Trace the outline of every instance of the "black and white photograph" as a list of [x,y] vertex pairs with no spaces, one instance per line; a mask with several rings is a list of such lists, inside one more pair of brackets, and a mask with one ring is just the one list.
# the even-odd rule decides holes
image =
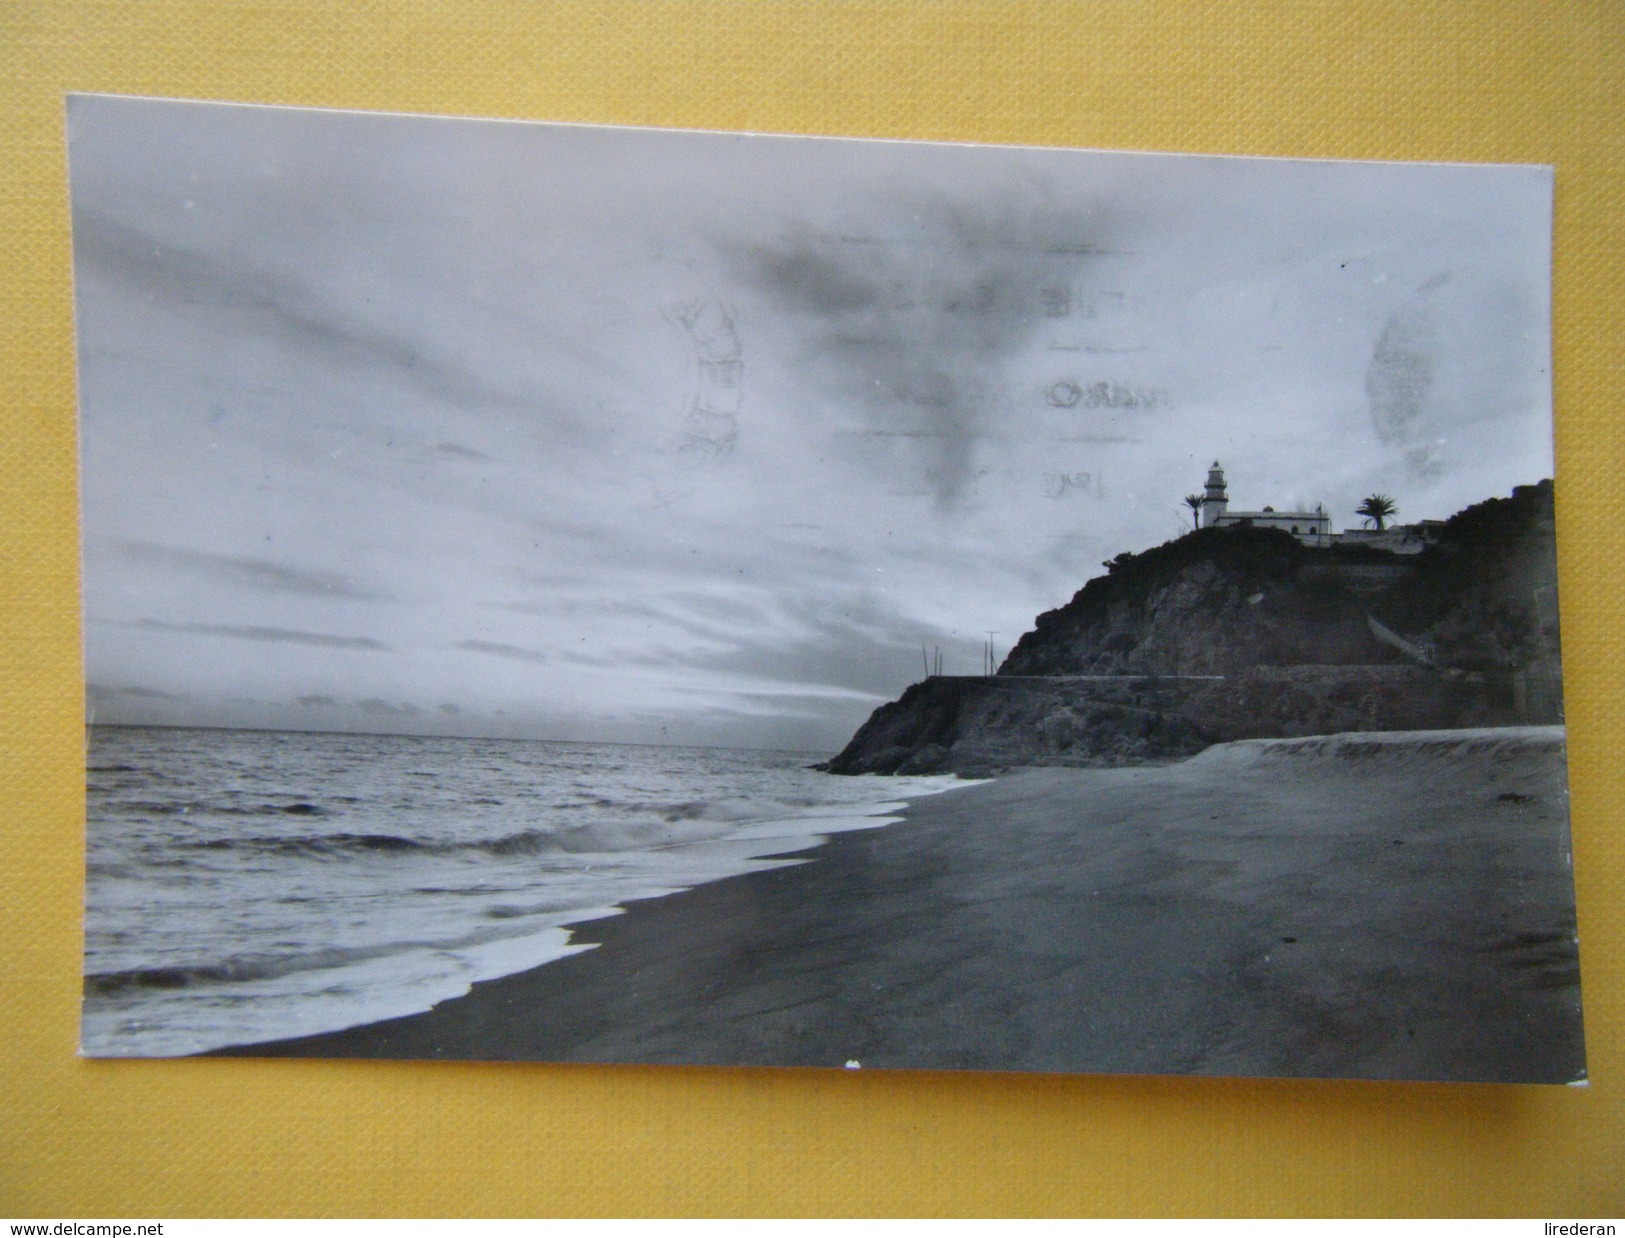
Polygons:
[[217,1055],[1072,1072],[1575,1084],[1586,1080],[1559,640],[1551,359],[1552,170],[1545,166],[1292,160],[622,128],[84,95],[67,98],[81,465],[86,746],[86,901],[81,1053],[99,1058]]

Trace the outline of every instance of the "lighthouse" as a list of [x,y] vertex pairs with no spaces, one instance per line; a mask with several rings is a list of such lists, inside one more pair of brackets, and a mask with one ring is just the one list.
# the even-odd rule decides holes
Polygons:
[[1204,495],[1201,506],[1201,522],[1203,527],[1215,526],[1227,512],[1228,500],[1224,473],[1219,462],[1215,461],[1209,471]]
[[[1260,511],[1230,511],[1225,475],[1219,462],[1215,461],[1208,473],[1205,492],[1200,501],[1201,527],[1275,529],[1288,533],[1307,546],[1330,546],[1334,537],[1359,536],[1361,541],[1371,545],[1370,538],[1352,531],[1333,536],[1330,529],[1330,517],[1321,504],[1313,510],[1278,510],[1267,505]],[[1400,553],[1415,553],[1395,546]]]

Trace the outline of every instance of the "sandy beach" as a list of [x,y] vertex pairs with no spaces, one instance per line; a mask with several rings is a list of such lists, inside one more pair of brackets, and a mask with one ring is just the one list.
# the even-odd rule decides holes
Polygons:
[[234,1054],[877,1067],[1571,1082],[1585,1073],[1561,727],[1347,735],[1221,744],[1180,765],[1100,770],[1030,769],[912,803],[903,823],[835,837],[800,865],[727,879],[632,906],[622,915],[581,925],[575,941],[598,946],[528,972],[490,981],[426,1013],[335,1033],[224,1050]]

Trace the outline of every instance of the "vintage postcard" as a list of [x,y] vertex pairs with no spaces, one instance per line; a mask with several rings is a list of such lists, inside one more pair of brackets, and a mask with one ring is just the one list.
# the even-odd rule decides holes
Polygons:
[[1220,158],[624,129],[77,96],[68,110],[82,450],[88,837],[82,1052],[100,1057],[236,1054],[1284,1076],[1573,1083],[1585,1077],[1566,780],[1553,509],[1550,168]]

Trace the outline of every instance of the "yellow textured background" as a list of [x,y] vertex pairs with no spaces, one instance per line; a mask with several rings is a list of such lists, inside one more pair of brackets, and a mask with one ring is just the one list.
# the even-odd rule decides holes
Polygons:
[[[387,3],[0,0],[0,632],[0,1056],[0,1216],[694,1214],[1614,1214],[1625,1211],[1625,903],[1621,676],[1621,397],[1625,384],[1625,5],[1598,3],[1150,3],[545,3],[540,0],[397,0]],[[276,103],[669,126],[1296,156],[1545,162],[1557,166],[1555,341],[1561,576],[1584,991],[1593,1085],[1582,1089],[897,1073],[230,1061],[94,1063],[75,1059],[82,848],[82,753],[73,359],[62,95],[102,91]]]

